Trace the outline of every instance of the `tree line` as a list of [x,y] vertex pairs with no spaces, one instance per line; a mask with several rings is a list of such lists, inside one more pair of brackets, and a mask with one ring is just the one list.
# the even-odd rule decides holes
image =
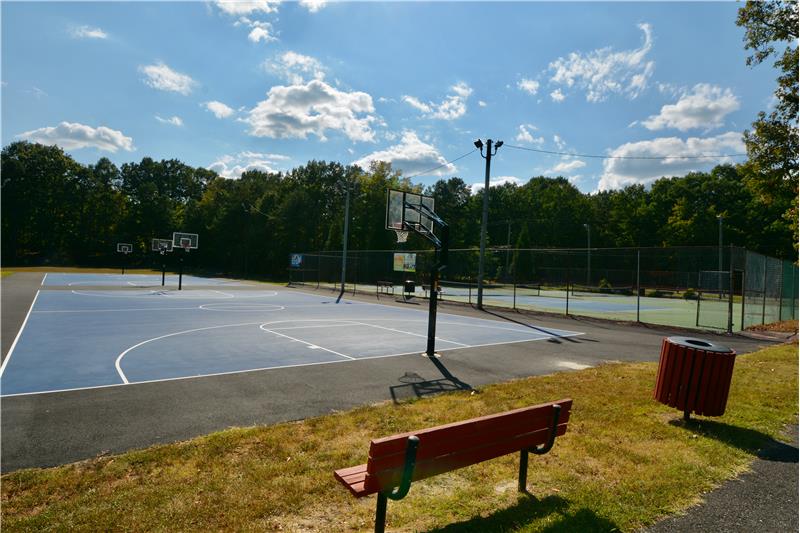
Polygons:
[[[59,148],[19,141],[2,148],[2,265],[51,264],[116,265],[116,242],[129,242],[135,246],[131,262],[147,265],[155,259],[149,250],[152,238],[169,238],[174,230],[200,234],[200,247],[194,259],[195,266],[222,273],[283,277],[290,253],[342,249],[345,195],[350,188],[350,250],[395,249],[395,234],[385,230],[386,191],[390,188],[411,190],[435,197],[437,213],[451,226],[451,248],[478,247],[484,191],[474,192],[459,176],[440,180],[426,188],[412,182],[385,162],[374,163],[367,170],[334,162],[312,161],[282,174],[248,170],[238,179],[225,179],[206,169],[189,166],[177,160],[157,161],[147,158],[118,167],[104,157],[93,165],[81,165]],[[585,195],[564,178],[534,177],[523,185],[505,184],[490,188],[488,245],[524,248],[553,247],[586,247],[589,231],[593,247],[717,245],[718,215],[723,216],[725,242],[781,258],[793,257],[793,222],[783,215],[793,206],[793,197],[764,198],[746,165],[717,165],[713,170],[657,180],[649,189],[640,185]],[[428,248],[425,240],[412,235],[407,248]]]

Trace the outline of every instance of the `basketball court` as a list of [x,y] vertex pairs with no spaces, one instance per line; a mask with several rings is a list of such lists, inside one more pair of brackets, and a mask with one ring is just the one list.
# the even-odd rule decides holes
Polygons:
[[[337,298],[333,295],[308,293],[286,288],[253,289],[238,281],[184,277],[184,285],[204,287],[181,291],[147,287],[160,284],[160,276],[81,274],[49,274],[43,281],[44,287],[62,287],[66,290],[39,290],[25,323],[2,367],[2,397],[105,387],[300,366],[337,364],[425,352],[428,314],[416,306],[399,307]],[[577,336],[580,332],[548,328],[440,313],[437,320],[436,352]],[[119,286],[116,290],[91,288]]]

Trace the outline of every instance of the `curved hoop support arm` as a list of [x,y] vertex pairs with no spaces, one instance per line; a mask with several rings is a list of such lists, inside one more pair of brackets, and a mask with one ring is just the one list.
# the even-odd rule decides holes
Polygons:
[[405,497],[409,491],[415,466],[417,450],[419,445],[419,438],[415,436],[408,437],[402,478],[399,486],[390,491],[386,491],[382,493],[388,498],[396,501]]
[[553,406],[553,421],[548,441],[540,447],[529,448],[532,453],[541,455],[549,452],[552,448],[554,444],[557,432],[557,430],[561,409],[561,405],[555,404]]

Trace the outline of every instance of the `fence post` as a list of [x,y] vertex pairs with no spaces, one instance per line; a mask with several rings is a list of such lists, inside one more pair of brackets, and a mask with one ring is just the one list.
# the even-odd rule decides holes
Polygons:
[[640,279],[640,248],[637,248],[637,260],[636,283],[637,304],[636,315],[636,319],[637,323],[640,322],[640,298],[641,294]]
[[728,312],[727,333],[731,336],[733,327],[733,302],[734,280],[734,272],[733,268],[734,264],[733,257],[733,245],[731,244],[729,248],[730,253],[729,262],[729,287],[728,308]]
[[569,316],[569,297],[571,281],[571,270],[568,262],[567,272],[566,295],[566,301],[565,312],[566,316]]
[[745,316],[746,294],[746,280],[747,282],[746,274],[747,256],[747,252],[745,249],[745,264],[742,271],[742,277],[741,300],[741,330],[744,331],[745,327]]
[[764,325],[765,323],[766,298],[767,294],[767,278],[768,260],[768,256],[764,256],[764,272],[762,290],[763,290],[762,303],[762,320],[761,324]]
[[781,269],[779,289],[779,298],[778,315],[779,321],[782,321],[782,311],[783,289],[784,271],[785,265],[785,261],[781,260]]

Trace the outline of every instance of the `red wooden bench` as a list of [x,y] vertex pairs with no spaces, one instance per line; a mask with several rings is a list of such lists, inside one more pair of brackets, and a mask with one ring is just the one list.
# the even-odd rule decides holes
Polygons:
[[519,451],[521,451],[518,488],[521,492],[526,490],[528,453],[545,454],[551,449],[556,437],[565,434],[572,404],[572,399],[563,399],[556,402],[534,406],[402,434],[371,440],[368,463],[335,471],[334,475],[356,498],[377,494],[375,532],[384,532],[387,503],[387,499],[399,500],[406,496],[412,482]]

